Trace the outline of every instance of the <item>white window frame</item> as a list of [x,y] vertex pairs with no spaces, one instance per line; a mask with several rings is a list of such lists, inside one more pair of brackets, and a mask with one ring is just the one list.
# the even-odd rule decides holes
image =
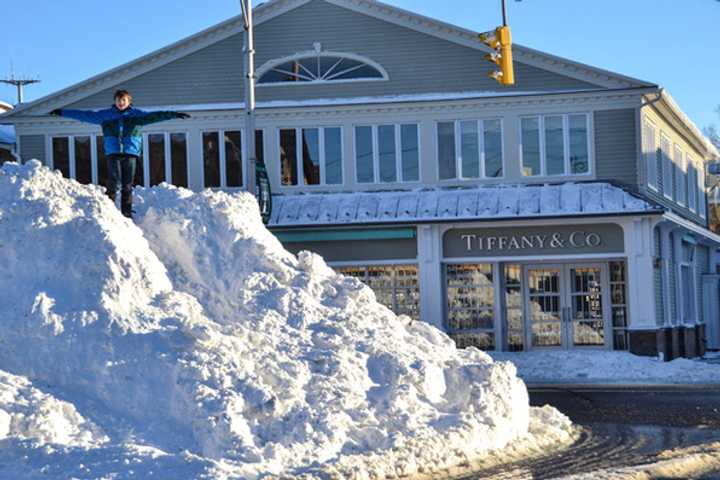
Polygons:
[[[421,170],[422,166],[421,137],[421,126],[419,122],[389,122],[387,123],[362,123],[354,124],[352,133],[353,139],[352,143],[353,155],[353,161],[355,172],[355,183],[358,185],[370,185],[374,184],[391,185],[400,183],[409,184],[420,183],[422,176]],[[390,182],[382,181],[380,177],[379,131],[379,127],[390,126],[394,127],[396,181]],[[418,180],[405,180],[402,169],[402,126],[411,125],[416,127],[418,151]],[[358,177],[357,150],[357,128],[371,128],[373,167],[373,178],[372,182],[361,182]]]
[[685,153],[680,145],[676,143],[674,145],[673,154],[674,172],[676,176],[675,181],[676,202],[682,206],[687,206],[686,196],[687,192],[687,169],[685,165]]
[[[646,167],[646,183],[650,189],[656,192],[659,190],[658,183],[657,160],[658,141],[657,132],[657,125],[645,116],[644,123],[645,130],[643,131],[644,145],[644,152]],[[651,152],[648,142],[652,139],[654,147]]]
[[164,134],[164,139],[165,182],[172,185],[172,166],[170,134],[184,134],[186,146],[186,169],[188,176],[188,189],[190,185],[190,136],[188,131],[183,130],[171,131],[155,131],[143,132],[143,150],[142,154],[143,170],[143,187],[150,188],[150,158],[149,141],[148,136],[153,135]]
[[[239,189],[244,189],[247,184],[247,172],[248,168],[247,151],[245,147],[246,137],[244,128],[231,128],[213,128],[201,129],[200,133],[201,149],[201,167],[200,183],[203,189],[208,188]],[[241,151],[242,175],[240,187],[227,187],[227,177],[225,143],[225,136],[226,132],[237,132],[240,131],[241,141]],[[207,133],[217,133],[218,137],[219,164],[220,174],[220,187],[205,187],[205,171],[204,142],[203,135]],[[257,128],[256,132],[263,129]]]
[[[345,184],[345,142],[344,127],[341,125],[319,125],[317,126],[285,127],[280,127],[276,128],[276,150],[277,154],[276,161],[278,176],[277,181],[281,188],[307,188],[332,187],[338,187]],[[302,131],[306,129],[318,129],[318,136],[320,163],[320,183],[316,185],[310,185],[304,184],[304,174],[302,152]],[[296,159],[297,177],[298,181],[297,185],[282,185],[281,140],[281,130],[294,130],[296,135]],[[325,129],[333,129],[335,128],[340,129],[340,149],[342,156],[340,160],[341,170],[340,183],[326,184],[326,178]]]
[[[466,119],[439,120],[435,122],[435,164],[438,169],[438,181],[443,182],[490,180],[502,180],[506,178],[507,169],[505,161],[506,157],[505,146],[505,132],[504,119],[501,117],[488,117],[479,119],[474,118]],[[476,122],[477,124],[479,159],[479,177],[464,177],[462,170],[462,135],[461,124],[466,122]],[[486,157],[485,146],[485,121],[500,121],[501,151],[502,175],[495,177],[486,177],[485,161]],[[455,151],[455,171],[456,173],[454,178],[441,179],[439,176],[440,154],[439,127],[441,123],[453,123]]]
[[[674,164],[670,150],[673,148],[673,143],[668,135],[661,131],[660,136],[660,148],[662,159],[663,196],[671,201],[673,198],[675,173],[674,172]],[[667,144],[667,149],[663,148],[663,143]]]
[[53,139],[58,138],[66,138],[68,142],[69,170],[69,179],[77,180],[76,176],[77,170],[75,154],[75,144],[74,142],[76,137],[90,137],[91,161],[91,180],[93,185],[98,185],[97,147],[97,137],[102,134],[89,133],[85,134],[81,133],[76,134],[48,135],[47,137],[46,148],[48,160],[48,164],[51,170],[55,170],[54,160]]
[[[297,53],[293,55],[271,60],[259,67],[256,72],[257,84],[258,87],[267,87],[297,85],[311,85],[333,83],[348,83],[382,81],[388,81],[390,78],[387,71],[378,63],[366,57],[357,54],[328,51],[323,51],[320,44],[316,44],[316,49]],[[350,60],[361,63],[365,66],[369,66],[378,71],[382,77],[367,77],[351,79],[327,79],[327,74],[320,78],[312,78],[306,74],[309,80],[303,81],[291,81],[263,83],[262,80],[263,76],[279,66],[289,62],[315,58],[319,59],[322,57],[335,57]]]
[[[590,112],[572,112],[568,113],[553,113],[530,115],[520,115],[518,124],[519,133],[519,157],[521,177],[525,179],[552,178],[570,177],[577,178],[590,177],[594,175],[595,157],[594,159],[593,128]],[[545,128],[545,117],[562,117],[563,128],[564,158],[564,168],[565,172],[561,174],[547,174]],[[570,156],[570,144],[569,117],[583,115],[586,119],[587,135],[588,169],[587,173],[571,173]],[[522,131],[522,120],[526,118],[533,119],[538,119],[539,123],[540,166],[541,172],[535,175],[524,175],[524,167]]]

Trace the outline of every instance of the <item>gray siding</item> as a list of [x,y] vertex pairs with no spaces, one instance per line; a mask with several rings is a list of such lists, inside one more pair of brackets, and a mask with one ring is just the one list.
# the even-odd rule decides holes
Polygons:
[[[676,292],[677,278],[677,261],[675,249],[672,242],[671,244],[671,252],[670,265],[669,284],[670,294],[669,302],[670,316],[669,323],[673,325],[677,325],[679,321],[677,317],[677,296]],[[670,238],[673,243],[673,238],[676,233],[672,233]]]
[[20,155],[23,162],[26,162],[32,159],[40,160],[43,164],[47,165],[47,160],[45,148],[45,135],[20,135]]
[[696,281],[695,288],[697,300],[698,318],[697,320],[702,323],[705,323],[704,306],[703,284],[702,275],[709,273],[709,251],[707,247],[698,245],[696,253]]
[[596,111],[594,115],[595,143],[595,156],[597,176],[598,180],[609,180],[629,185],[637,185],[639,179],[638,175],[637,148],[639,140],[636,127],[636,113],[634,109],[609,110]]
[[[305,99],[478,90],[521,90],[544,91],[591,88],[598,86],[516,62],[516,86],[511,88],[502,87],[486,76],[493,66],[483,59],[483,52],[460,45],[318,0],[314,1],[260,25],[256,29],[256,63],[258,67],[270,60],[312,50],[314,42],[320,42],[324,50],[353,53],[365,56],[381,64],[388,72],[391,81],[262,87],[258,87],[258,100],[301,100]],[[133,92],[137,105],[156,105],[225,102],[238,102],[242,100],[242,41],[240,36],[234,36],[148,73],[114,86],[71,105],[77,108],[98,108],[110,105],[114,88],[123,87]]]
[[[665,323],[665,309],[664,311],[665,298],[663,292],[662,269],[658,268],[654,268],[654,275],[655,296],[656,314],[656,322],[658,326],[663,326]],[[661,245],[661,237],[659,228],[655,227],[654,232],[655,256],[660,258],[662,250]]]

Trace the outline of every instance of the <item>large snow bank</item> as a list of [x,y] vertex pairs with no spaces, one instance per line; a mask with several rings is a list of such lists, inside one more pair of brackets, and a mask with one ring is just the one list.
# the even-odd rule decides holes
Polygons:
[[[0,288],[11,301],[0,302],[0,367],[11,381],[0,381],[0,428],[22,403],[32,416],[44,407],[52,421],[38,420],[42,427],[5,427],[13,443],[0,458],[14,474],[68,477],[67,464],[84,478],[142,472],[142,478],[153,478],[153,465],[194,478],[252,478],[265,474],[334,473],[344,478],[378,478],[444,469],[477,458],[512,441],[541,433],[528,430],[532,416],[543,419],[542,433],[560,441],[570,439],[571,428],[565,417],[529,409],[526,389],[510,363],[496,363],[476,349],[457,351],[449,337],[427,325],[398,317],[375,301],[373,292],[354,279],[337,275],[316,255],[291,256],[263,226],[253,196],[208,191],[198,194],[164,185],[138,194],[138,226],[123,218],[97,187],[83,186],[32,162],[26,165],[7,164],[0,169]],[[59,400],[47,398],[10,374],[24,376],[50,389]],[[62,455],[26,451],[48,443],[66,445]],[[30,396],[44,399],[32,402],[17,400]],[[36,442],[16,442],[26,434]]]

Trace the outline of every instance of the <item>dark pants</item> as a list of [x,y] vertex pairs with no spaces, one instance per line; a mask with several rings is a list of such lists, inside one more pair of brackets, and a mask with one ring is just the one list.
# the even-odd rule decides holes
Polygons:
[[111,201],[115,202],[117,190],[121,189],[121,211],[124,216],[132,219],[132,191],[136,168],[137,157],[125,155],[112,155],[107,157],[108,178],[107,189],[107,193]]

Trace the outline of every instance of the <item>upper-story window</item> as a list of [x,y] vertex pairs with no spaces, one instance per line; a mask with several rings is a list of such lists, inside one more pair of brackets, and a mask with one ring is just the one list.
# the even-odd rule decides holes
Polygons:
[[699,192],[698,191],[698,173],[693,159],[688,156],[687,159],[688,170],[687,179],[688,203],[688,207],[692,212],[696,212],[697,210]]
[[688,205],[687,190],[687,176],[685,164],[685,158],[684,153],[679,145],[676,144],[674,148],[674,160],[675,182],[676,187],[675,192],[675,200],[681,205],[686,206]]
[[380,80],[388,80],[388,75],[382,66],[367,58],[355,54],[323,51],[321,45],[316,43],[314,50],[270,61],[257,70],[258,85],[317,83]]
[[698,212],[702,218],[706,218],[707,213],[706,211],[707,205],[706,206],[707,197],[706,199],[705,181],[706,183],[704,165],[701,164],[698,169],[698,177],[697,181],[698,195]]
[[[245,135],[243,130],[226,129],[202,131],[203,151],[203,184],[205,188],[242,188],[245,184],[245,170],[244,166],[249,161],[243,157],[247,154],[244,150],[243,143]],[[255,156],[258,161],[264,161],[264,137],[263,130],[255,130]]]
[[279,145],[281,182],[282,186],[323,185],[338,185],[343,183],[342,165],[343,161],[342,127],[315,127],[313,128],[292,128],[279,130]]
[[663,180],[663,193],[666,198],[672,199],[675,191],[674,180],[674,170],[673,163],[670,151],[671,151],[671,142],[669,138],[663,134],[661,134],[660,147],[660,153],[662,160],[662,168],[663,172],[662,176]]
[[523,176],[585,175],[590,173],[589,118],[587,114],[566,114],[528,117],[521,118],[522,166],[522,172]]
[[464,120],[452,122],[438,122],[437,127],[437,155],[440,180],[499,178],[503,177],[503,146],[502,123],[500,119],[489,119],[485,120]]
[[656,191],[658,190],[658,164],[656,126],[647,119],[645,119],[643,126],[643,151],[645,160],[647,175],[647,183],[649,188]]
[[355,126],[355,150],[356,178],[358,183],[380,183],[419,182],[419,128],[417,124],[387,124],[381,125]]

